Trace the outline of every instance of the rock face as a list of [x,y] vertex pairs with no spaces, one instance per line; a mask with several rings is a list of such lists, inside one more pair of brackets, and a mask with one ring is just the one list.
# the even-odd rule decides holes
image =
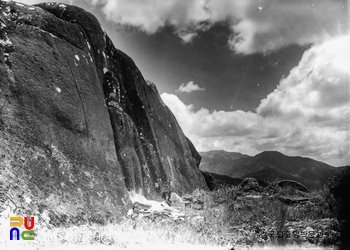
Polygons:
[[277,182],[277,185],[283,188],[287,188],[288,187],[304,192],[309,192],[309,191],[305,186],[300,183],[296,181],[290,180],[282,180]]
[[195,159],[195,163],[197,167],[198,168],[199,168],[201,161],[202,157],[201,156],[196,149],[192,142],[186,137],[186,139],[188,143],[190,150],[194,159]]
[[253,178],[245,178],[240,185],[240,187],[242,187],[245,192],[252,191],[261,192],[262,190],[261,186],[259,184],[258,180],[257,180]]
[[174,116],[161,100],[154,83],[145,81],[131,58],[115,48],[95,17],[81,8],[62,4],[50,3],[28,6],[17,3],[0,1],[0,196],[3,206],[0,211],[9,206],[15,213],[26,212],[39,215],[52,224],[78,222],[95,220],[99,222],[118,218],[132,206],[127,191],[134,191],[142,194],[149,198],[156,198],[165,190],[171,190],[180,194],[190,192],[196,188],[207,188],[204,179],[196,165],[198,158],[193,145],[189,144]]

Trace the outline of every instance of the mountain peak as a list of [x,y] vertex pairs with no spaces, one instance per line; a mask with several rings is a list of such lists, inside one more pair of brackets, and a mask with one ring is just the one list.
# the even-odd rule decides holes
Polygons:
[[205,171],[228,176],[234,178],[241,178],[252,177],[266,181],[270,181],[288,179],[299,181],[309,188],[318,188],[325,184],[328,178],[338,171],[337,169],[325,163],[314,160],[313,159],[299,156],[289,156],[277,151],[264,151],[252,157],[245,156],[239,153],[233,153],[237,157],[232,157],[231,153],[219,151],[212,151],[208,152],[202,152],[203,159],[200,168]]

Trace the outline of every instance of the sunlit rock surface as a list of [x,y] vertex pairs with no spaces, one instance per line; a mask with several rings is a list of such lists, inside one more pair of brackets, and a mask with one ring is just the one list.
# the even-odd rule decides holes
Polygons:
[[172,190],[181,194],[192,191],[196,188],[207,188],[204,180],[197,166],[199,158],[193,146],[187,140],[173,115],[161,100],[154,84],[145,80],[131,58],[115,48],[95,17],[81,8],[57,3],[48,3],[30,6],[8,1],[0,1],[0,185],[1,211],[9,207],[17,214],[24,213],[38,215],[51,224],[78,223],[89,221],[103,222],[120,218],[132,205],[127,191],[132,190],[149,198],[158,198],[163,191]]

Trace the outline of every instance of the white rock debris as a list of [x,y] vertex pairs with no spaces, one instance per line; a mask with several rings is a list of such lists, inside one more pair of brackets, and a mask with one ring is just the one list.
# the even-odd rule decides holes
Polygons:
[[86,43],[89,49],[90,51],[91,49],[91,47],[89,42],[88,41],[87,39],[86,42]]
[[80,60],[80,59],[78,55],[75,55],[75,57],[79,62]]
[[51,33],[49,33],[50,36],[54,38],[58,38],[58,37]]
[[58,6],[61,8],[65,9],[67,6],[64,4],[59,4]]
[[90,58],[90,61],[93,62],[93,60],[90,53],[88,54]]
[[4,46],[8,45],[12,45],[12,43],[9,39],[8,37],[3,38],[5,39],[0,39],[0,45]]
[[[132,192],[128,192],[130,198],[132,202],[134,207],[140,207],[136,210],[138,210],[139,216],[144,217],[150,216],[153,214],[158,215],[160,214],[165,215],[173,219],[174,220],[185,220],[186,215],[184,214],[186,213],[181,212],[181,208],[170,207],[166,202],[160,202],[146,199],[144,196],[134,191],[130,191]],[[135,210],[132,209],[128,211],[127,215],[131,218],[134,214]]]
[[61,93],[61,89],[59,87],[55,87],[56,91],[59,93]]
[[84,56],[86,55],[83,55],[83,57],[86,61],[86,63],[89,63],[88,59]]
[[34,28],[39,30],[39,32],[48,33],[51,37],[55,38],[59,38],[58,37],[51,33],[45,30],[39,29],[41,28],[34,27]]

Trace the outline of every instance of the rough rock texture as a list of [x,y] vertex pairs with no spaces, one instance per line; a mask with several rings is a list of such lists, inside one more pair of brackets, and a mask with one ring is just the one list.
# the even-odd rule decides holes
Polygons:
[[190,148],[190,150],[192,154],[192,156],[195,160],[196,166],[199,168],[201,161],[202,157],[201,156],[196,149],[192,142],[186,137],[186,139]]
[[296,181],[292,180],[282,180],[277,182],[277,185],[283,188],[287,188],[288,187],[304,192],[309,192],[308,188],[306,187],[302,184]]
[[216,189],[217,188],[218,188],[217,184],[214,177],[213,177],[212,173],[207,172],[205,171],[201,171],[202,175],[203,175],[207,185],[210,191],[212,191]]
[[252,191],[261,192],[262,190],[261,186],[259,184],[258,180],[257,180],[253,178],[245,178],[241,183],[240,185],[243,189],[245,192]]
[[189,192],[197,188],[206,188],[205,182],[196,165],[194,148],[187,140],[173,115],[161,100],[154,84],[145,81],[131,58],[115,48],[95,17],[81,8],[62,4],[50,3],[28,6],[12,2],[0,1],[0,198],[3,205],[0,212],[9,207],[17,214],[23,213],[36,214],[53,224],[67,223],[94,220],[99,222],[119,218],[131,205],[127,191],[135,191],[143,194],[147,197],[158,197],[162,191],[170,189],[179,193]]
[[302,197],[294,195],[277,195],[276,198],[282,202],[288,205],[290,205],[298,203],[302,203],[311,200],[307,197]]

